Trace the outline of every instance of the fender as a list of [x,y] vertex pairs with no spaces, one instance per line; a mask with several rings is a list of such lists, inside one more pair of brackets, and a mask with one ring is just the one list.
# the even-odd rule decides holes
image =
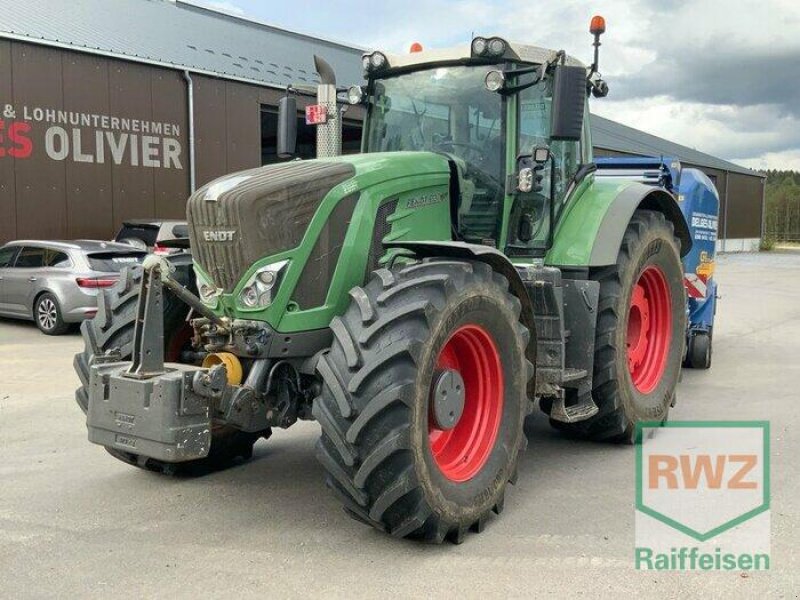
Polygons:
[[520,319],[530,332],[530,338],[526,354],[532,364],[536,365],[536,330],[532,302],[520,275],[507,256],[493,247],[454,241],[399,241],[383,243],[386,248],[400,248],[412,251],[417,258],[438,257],[445,257],[458,259],[479,261],[488,264],[492,269],[506,277],[509,283],[510,292],[519,299],[521,306],[521,314]]
[[594,179],[588,185],[579,190],[557,228],[554,239],[554,244],[547,255],[546,264],[556,266],[602,267],[615,264],[624,233],[636,209],[647,209],[661,212],[673,225],[676,237],[680,240],[680,256],[684,256],[691,250],[692,240],[688,225],[677,202],[671,194],[665,190],[637,182]]

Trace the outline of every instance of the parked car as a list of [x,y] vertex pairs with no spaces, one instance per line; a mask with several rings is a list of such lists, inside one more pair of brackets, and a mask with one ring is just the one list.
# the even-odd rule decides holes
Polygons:
[[128,244],[140,249],[162,255],[172,254],[176,251],[174,247],[166,247],[162,242],[184,239],[188,240],[188,226],[186,221],[174,220],[161,220],[136,219],[125,221],[113,241]]
[[70,323],[75,323],[94,316],[97,311],[97,297],[101,289],[115,284],[123,268],[141,263],[147,253],[129,245],[110,242],[79,240],[74,242],[54,241],[15,241],[0,247],[0,316],[33,320],[42,332],[49,335],[57,335],[66,332]]

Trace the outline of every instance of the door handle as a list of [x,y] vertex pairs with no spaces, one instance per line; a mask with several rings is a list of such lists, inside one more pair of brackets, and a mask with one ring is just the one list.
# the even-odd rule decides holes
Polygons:
[[37,278],[35,277],[29,277],[28,280],[30,282],[36,282],[37,280]]

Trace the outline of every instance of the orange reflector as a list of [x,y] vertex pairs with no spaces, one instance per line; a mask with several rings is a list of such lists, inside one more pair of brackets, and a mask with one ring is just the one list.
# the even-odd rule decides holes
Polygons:
[[421,43],[417,42],[413,42],[410,47],[409,52],[410,53],[416,53],[421,52],[423,51],[423,47]]
[[599,15],[595,15],[591,20],[590,27],[590,33],[594,35],[598,35],[604,33],[606,29],[605,18]]

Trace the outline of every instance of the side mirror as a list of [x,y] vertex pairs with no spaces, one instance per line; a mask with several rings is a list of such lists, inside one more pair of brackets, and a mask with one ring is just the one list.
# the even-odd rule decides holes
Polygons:
[[586,69],[579,66],[556,65],[555,71],[553,89],[551,124],[551,139],[565,141],[580,141],[582,132],[586,95]]
[[278,158],[290,158],[294,156],[296,151],[297,131],[297,105],[295,97],[287,95],[280,99],[278,106],[277,139],[276,145]]

